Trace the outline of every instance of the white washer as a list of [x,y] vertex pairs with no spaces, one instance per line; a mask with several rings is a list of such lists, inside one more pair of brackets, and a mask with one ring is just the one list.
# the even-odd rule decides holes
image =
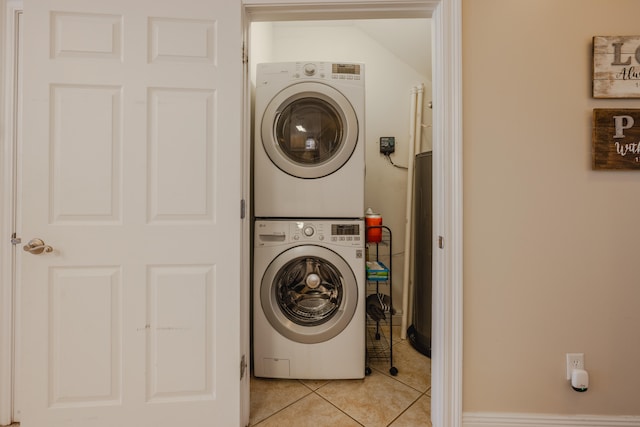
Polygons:
[[364,65],[356,63],[291,62],[258,64],[256,82],[254,144],[254,213],[256,217],[303,218],[360,218],[364,209],[364,182],[365,168],[364,143]]
[[364,222],[356,220],[258,220],[255,224],[253,290],[253,355],[255,376],[272,378],[329,379],[363,378],[365,374],[365,299]]

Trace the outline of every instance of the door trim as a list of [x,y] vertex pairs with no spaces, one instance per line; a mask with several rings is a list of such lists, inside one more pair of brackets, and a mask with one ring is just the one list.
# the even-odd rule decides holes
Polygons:
[[16,14],[22,11],[22,0],[0,0],[0,45],[4,54],[0,59],[0,126],[3,130],[1,151],[6,154],[2,159],[0,179],[0,247],[0,392],[0,425],[10,424],[13,419],[15,371],[14,357],[15,341],[15,306],[16,296],[14,292],[14,246],[10,244],[11,236],[16,230],[14,207],[16,208],[15,173],[15,164],[18,112],[17,99],[15,86],[17,69],[17,57],[18,29],[16,23]]
[[463,293],[463,167],[462,162],[463,146],[462,123],[462,0],[442,0],[433,13],[434,43],[433,74],[434,90],[433,137],[434,143],[433,158],[434,188],[433,197],[434,213],[433,235],[443,237],[443,247],[439,248],[439,239],[433,238],[433,277],[432,388],[432,422],[434,427],[461,427],[462,421]]
[[434,247],[432,362],[432,422],[434,427],[460,427],[462,422],[462,396],[463,292],[463,255],[462,130],[462,53],[461,0],[370,0],[366,1],[346,0],[335,0],[330,3],[316,0],[243,0],[246,33],[251,22],[286,20],[355,19],[424,17],[433,19],[433,104],[434,190],[433,194],[434,212],[433,236],[443,237],[443,248],[438,247],[439,238],[433,239]]

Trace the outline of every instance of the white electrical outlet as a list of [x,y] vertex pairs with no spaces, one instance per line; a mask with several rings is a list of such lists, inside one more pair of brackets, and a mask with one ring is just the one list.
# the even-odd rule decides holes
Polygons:
[[584,353],[566,353],[566,379],[569,380],[571,379],[571,374],[572,370],[577,369],[585,369],[584,362]]

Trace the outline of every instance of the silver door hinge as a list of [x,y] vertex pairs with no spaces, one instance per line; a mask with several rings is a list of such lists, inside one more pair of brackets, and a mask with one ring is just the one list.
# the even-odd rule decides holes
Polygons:
[[444,240],[443,236],[438,236],[438,247],[441,249],[445,248],[444,247]]
[[14,246],[15,245],[21,244],[21,239],[19,236],[18,238],[15,232],[11,234],[11,242]]
[[240,363],[240,379],[241,381],[244,377],[246,370],[247,366],[246,359],[245,355],[242,355]]
[[241,219],[244,219],[246,215],[246,204],[245,199],[241,199],[240,214]]

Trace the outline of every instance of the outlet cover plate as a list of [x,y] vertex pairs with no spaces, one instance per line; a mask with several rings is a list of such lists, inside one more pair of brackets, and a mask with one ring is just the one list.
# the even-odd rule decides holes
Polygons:
[[584,353],[566,353],[566,379],[569,380],[571,379],[571,374],[573,369],[585,369],[584,362]]

